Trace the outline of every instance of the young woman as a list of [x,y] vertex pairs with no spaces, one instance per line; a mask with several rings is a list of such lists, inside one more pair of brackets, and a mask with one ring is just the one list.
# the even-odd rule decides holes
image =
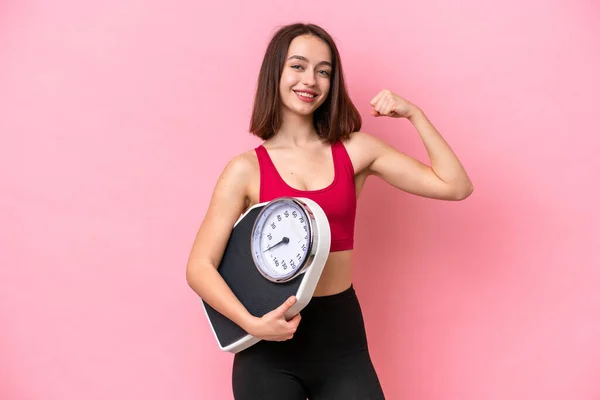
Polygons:
[[[187,268],[187,280],[191,288],[206,302],[252,335],[264,340],[235,355],[233,370],[233,390],[236,400],[384,399],[383,393],[369,355],[361,309],[352,285],[352,253],[357,199],[367,178],[373,174],[396,188],[416,195],[443,200],[463,200],[472,193],[473,186],[459,160],[420,108],[389,90],[382,90],[371,101],[372,115],[408,119],[421,137],[430,159],[430,167],[400,152],[372,135],[360,131],[362,119],[347,94],[338,49],[329,34],[316,25],[294,24],[282,28],[274,35],[266,51],[260,72],[250,131],[264,140],[263,144],[234,158],[227,164],[218,180],[207,211],[194,243]],[[320,204],[329,219],[332,238],[331,251],[311,301],[303,311],[288,321],[282,315],[296,300],[292,297],[276,309],[261,317],[252,316],[238,300],[220,276],[217,269],[234,223],[249,206],[282,196],[308,197]]]

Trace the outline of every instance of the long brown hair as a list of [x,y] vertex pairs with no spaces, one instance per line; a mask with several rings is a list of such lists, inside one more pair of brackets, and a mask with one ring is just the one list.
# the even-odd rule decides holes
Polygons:
[[289,45],[294,38],[301,35],[311,35],[319,38],[329,45],[332,55],[332,70],[330,91],[324,103],[315,111],[313,116],[316,132],[325,141],[330,143],[347,139],[352,132],[360,130],[362,123],[361,117],[349,96],[345,84],[339,52],[331,36],[322,28],[313,24],[296,23],[282,27],[273,36],[267,48],[260,70],[250,125],[250,132],[264,140],[268,139],[274,136],[280,128],[282,123],[281,104],[279,92],[279,84]]

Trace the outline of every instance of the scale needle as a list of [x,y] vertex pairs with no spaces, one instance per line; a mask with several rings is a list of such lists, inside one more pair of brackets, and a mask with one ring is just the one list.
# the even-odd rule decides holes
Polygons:
[[266,250],[262,251],[265,252],[274,248],[282,244],[287,244],[289,242],[289,238],[285,237],[283,237],[279,242],[272,246],[269,246]]

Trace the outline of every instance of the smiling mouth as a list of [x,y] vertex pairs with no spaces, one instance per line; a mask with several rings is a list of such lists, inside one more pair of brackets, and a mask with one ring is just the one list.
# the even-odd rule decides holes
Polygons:
[[313,94],[305,92],[295,91],[294,91],[297,95],[310,99],[317,97],[317,94]]

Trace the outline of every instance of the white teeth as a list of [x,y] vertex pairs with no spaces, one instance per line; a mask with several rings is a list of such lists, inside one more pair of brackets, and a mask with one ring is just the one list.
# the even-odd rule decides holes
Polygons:
[[313,98],[317,95],[314,95],[306,93],[300,92],[295,92],[299,95],[303,97],[312,98]]

